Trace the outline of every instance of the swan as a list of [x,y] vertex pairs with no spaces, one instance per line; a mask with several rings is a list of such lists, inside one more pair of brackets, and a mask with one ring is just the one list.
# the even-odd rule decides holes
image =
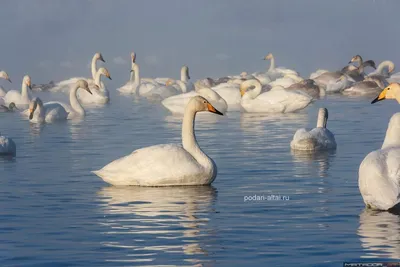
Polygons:
[[81,104],[79,98],[78,100],[77,94],[79,89],[82,89],[86,91],[90,94],[92,94],[92,92],[89,88],[89,86],[86,80],[82,79],[81,79],[76,82],[76,83],[74,87],[70,92],[70,105],[65,104],[65,103],[53,101],[49,102],[46,103],[45,106],[51,104],[57,104],[61,105],[68,114],[68,115],[67,119],[71,119],[79,117],[84,117],[85,115],[85,111]]
[[133,51],[131,54],[131,62],[130,77],[129,81],[125,84],[119,88],[116,89],[119,91],[132,91],[133,86],[134,82],[134,73],[133,69],[134,65],[136,62],[136,55]]
[[239,91],[240,85],[236,83],[231,83],[227,82],[229,83],[223,83],[213,87],[211,89],[218,93],[226,102],[228,106],[228,109],[231,110],[240,107],[241,100],[240,89]]
[[29,109],[22,112],[22,115],[26,115],[29,114],[29,121],[36,123],[51,123],[57,121],[62,121],[68,119],[68,114],[64,107],[60,104],[56,102],[51,102],[43,104],[40,98],[36,97],[29,103]]
[[199,95],[206,99],[221,112],[224,113],[228,110],[228,105],[224,98],[223,98],[215,91],[207,87],[202,88],[197,90],[198,91],[193,91],[186,93],[169,97],[165,99],[161,102],[164,107],[168,109],[171,113],[178,114],[182,114],[185,112],[185,108],[189,102],[192,98]]
[[213,160],[202,151],[197,142],[194,132],[194,121],[197,112],[203,111],[207,111],[221,115],[223,114],[216,109],[204,98],[200,96],[196,96],[191,99],[185,109],[182,128],[182,146],[171,144],[157,145],[139,149],[124,157],[116,160],[107,165],[101,169],[93,172],[100,177],[106,182],[115,185],[157,186],[201,185],[208,185],[212,183],[216,177],[217,173],[217,167]]
[[[311,103],[312,99],[309,95],[296,91],[289,91],[284,89],[278,90],[272,90],[261,94],[262,87],[260,83],[256,80],[249,80],[243,82],[240,86],[240,90],[242,97],[241,101],[241,105],[246,112],[251,112],[255,113],[259,112],[272,113],[288,113],[297,111],[305,108]],[[247,90],[248,88],[254,86],[255,88],[251,90]]]
[[170,80],[168,80],[164,86],[160,84],[157,86],[147,94],[145,96],[154,100],[162,100],[175,95],[188,92],[187,91],[187,85],[183,82],[179,80],[174,81]]
[[319,76],[324,73],[329,72],[328,70],[322,69],[318,69],[318,70],[310,74],[309,78],[312,79],[313,79]]
[[[175,82],[178,81],[170,78],[155,78],[154,81],[156,82],[165,85],[169,80],[170,85],[175,87],[179,90],[180,88],[185,94],[187,91],[191,91],[194,90],[194,84],[188,80],[190,79],[189,70],[188,66],[184,65],[185,66],[182,66],[180,74],[181,76],[180,81],[186,85],[185,90],[184,92],[180,85]],[[151,81],[151,79],[143,79],[143,80],[152,82]]]
[[270,53],[265,56],[264,60],[270,60],[270,66],[267,72],[267,73],[271,80],[274,80],[280,77],[285,75],[290,74],[297,76],[299,76],[299,73],[296,71],[282,67],[275,68],[275,59],[272,53]]
[[12,139],[5,136],[1,136],[0,134],[0,156],[11,156],[15,157],[16,155],[16,145],[14,141]]
[[[110,80],[112,80],[112,79],[109,72],[106,68],[102,67],[100,68],[99,68],[96,74],[94,82],[91,81],[93,80],[88,80],[88,87],[94,89],[90,94],[88,90],[81,90],[76,93],[78,93],[78,97],[82,103],[87,104],[104,104],[108,103],[110,99],[109,96],[109,92],[101,81],[101,77],[102,75],[106,77]],[[70,91],[74,89],[75,89],[76,85],[78,81],[83,80],[81,79],[80,79],[71,87]]]
[[369,78],[378,79],[387,86],[388,85],[388,81],[386,79],[390,78],[395,69],[395,66],[393,62],[388,60],[387,60],[380,63],[375,71],[367,75],[366,78]]
[[[10,79],[8,74],[4,71],[0,71],[0,78],[2,78],[10,82],[11,84],[11,79]],[[3,89],[5,88],[0,87],[0,97],[4,97],[5,96],[7,92]]]
[[382,91],[383,90],[385,86],[383,82],[381,80],[377,79],[369,78],[368,77],[364,80],[359,82],[357,82],[350,87],[342,91],[342,94],[347,95],[362,95],[375,94]]
[[325,95],[325,91],[315,84],[314,80],[310,79],[305,79],[305,80],[298,82],[286,88],[288,90],[297,90],[302,91],[306,93],[315,99]]
[[30,101],[30,95],[29,97],[28,87],[30,90],[32,89],[31,84],[31,79],[29,75],[25,75],[22,82],[22,87],[21,92],[15,91],[17,90],[12,90],[8,91],[6,95],[4,97],[4,102],[9,105],[11,102],[15,103],[18,108],[25,108],[29,105]]
[[91,63],[91,70],[92,78],[78,77],[71,78],[57,83],[50,89],[49,90],[53,92],[58,92],[60,91],[65,92],[69,92],[72,87],[73,89],[73,87],[77,81],[81,79],[85,79],[94,81],[96,79],[97,69],[96,63],[97,61],[101,61],[105,63],[105,61],[101,53],[97,52],[93,57]]
[[336,149],[337,145],[335,139],[334,134],[327,129],[326,126],[328,118],[328,110],[325,108],[320,108],[318,114],[317,127],[308,132],[305,128],[297,130],[290,144],[291,149],[295,150],[299,150],[316,151],[325,150]]
[[277,86],[281,86],[285,88],[290,86],[294,84],[302,81],[303,79],[302,77],[292,74],[287,74],[282,77],[277,79],[270,83],[268,84],[273,87]]
[[15,104],[16,103],[11,102],[8,107],[4,105],[0,105],[0,112],[13,112],[14,110],[18,110],[18,109]]
[[342,72],[351,78],[356,82],[361,81],[363,80],[365,76],[364,71],[365,67],[370,66],[375,69],[376,69],[375,63],[373,60],[363,61],[361,56],[360,55],[356,55],[350,60],[349,64],[351,63],[358,62],[359,66],[355,68],[348,68],[346,72]]

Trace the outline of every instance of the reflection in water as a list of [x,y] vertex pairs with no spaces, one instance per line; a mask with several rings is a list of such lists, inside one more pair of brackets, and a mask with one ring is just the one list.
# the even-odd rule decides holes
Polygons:
[[[173,253],[182,253],[188,262],[195,263],[200,262],[200,255],[207,255],[205,244],[213,231],[208,230],[209,215],[212,211],[217,193],[213,187],[205,186],[198,186],[194,187],[105,187],[98,194],[102,202],[101,209],[104,214],[105,220],[102,224],[109,229],[105,232],[111,239],[102,243],[104,246],[122,249],[126,250],[126,259],[109,259],[113,261],[148,261],[154,264],[158,254]],[[192,255],[198,255],[195,259]]]
[[360,224],[358,229],[358,233],[362,246],[367,254],[360,257],[367,258],[373,258],[382,257],[396,259],[400,259],[400,216],[389,212],[383,212],[366,209],[360,214]]
[[[313,171],[317,168],[319,177],[327,177],[327,173],[330,166],[332,162],[336,155],[336,150],[313,152],[315,151],[308,151],[291,150],[292,155],[296,170],[296,162],[306,163],[308,174]],[[304,170],[303,166],[299,169]]]
[[45,124],[39,123],[29,123],[30,127],[30,132],[32,136],[39,136],[45,126]]

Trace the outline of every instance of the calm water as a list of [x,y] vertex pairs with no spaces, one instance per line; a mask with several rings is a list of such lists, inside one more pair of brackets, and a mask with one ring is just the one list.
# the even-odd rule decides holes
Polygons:
[[[391,100],[370,106],[371,99],[334,97],[316,102],[301,113],[289,115],[264,116],[245,114],[238,112],[220,116],[205,113],[197,118],[196,133],[201,146],[218,164],[218,175],[212,186],[163,188],[112,187],[90,172],[138,148],[161,143],[180,142],[181,118],[171,115],[158,104],[138,101],[113,94],[112,103],[104,108],[90,109],[85,120],[36,127],[31,125],[18,114],[0,114],[1,133],[12,137],[17,144],[17,158],[13,160],[0,159],[0,184],[0,261],[3,266],[244,266],[250,262],[258,266],[341,266],[343,261],[371,258],[391,259],[400,257],[400,217],[386,212],[374,213],[366,212],[358,189],[358,166],[367,153],[381,146],[390,116],[399,109],[397,103]],[[336,152],[317,155],[291,154],[289,144],[295,130],[304,126],[315,127],[318,107],[327,107],[329,111],[328,128],[335,133],[338,148]],[[263,196],[267,198],[271,195],[286,196],[289,200],[244,201],[245,197]],[[56,97],[50,94],[43,94],[43,99]]]

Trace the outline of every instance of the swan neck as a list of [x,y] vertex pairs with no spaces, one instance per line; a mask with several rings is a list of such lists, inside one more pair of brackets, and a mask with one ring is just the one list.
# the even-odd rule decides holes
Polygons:
[[319,113],[317,123],[317,128],[326,128],[327,122],[327,118],[325,114],[323,113]]
[[85,111],[79,101],[77,97],[77,92],[79,88],[80,87],[76,86],[70,92],[70,104],[73,110],[77,113],[83,115],[85,114]]
[[102,75],[100,71],[101,70],[97,71],[96,76],[95,74],[95,78],[94,81],[95,79],[95,84],[101,88],[101,75]]
[[196,137],[194,131],[194,126],[195,126],[194,122],[197,111],[196,112],[194,108],[190,101],[186,108],[183,120],[182,131],[182,142],[183,148],[191,154],[195,158],[197,162],[203,166],[209,166],[212,164],[209,157],[201,150],[197,142]]
[[131,64],[131,69],[132,71],[130,73],[130,81],[133,82],[134,80],[135,71],[134,70],[135,63],[133,61]]
[[358,68],[358,72],[360,75],[364,73],[364,66],[365,65],[361,64],[360,65]]
[[21,94],[22,100],[23,98],[25,102],[29,102],[29,98],[28,87],[23,81],[22,85]]
[[273,55],[271,55],[270,64],[269,70],[267,71],[271,72],[269,71],[274,71],[275,69],[275,60]]
[[187,88],[186,83],[181,81],[177,81],[178,84],[182,91],[182,93],[186,93],[187,92]]
[[188,77],[186,69],[182,68],[181,71],[181,81],[184,82],[188,82]]
[[95,56],[92,59],[91,63],[91,67],[92,77],[94,81],[97,73],[96,64],[96,62],[97,60]]
[[389,125],[388,129],[387,130],[383,145],[382,144],[382,149],[395,146],[400,146],[400,125]]
[[253,99],[260,95],[262,90],[261,84],[257,82],[252,83],[248,84],[251,86],[255,86],[256,87],[245,94],[247,94]]
[[140,74],[139,67],[137,64],[134,69],[133,67],[134,71],[134,81],[139,84],[140,82]]

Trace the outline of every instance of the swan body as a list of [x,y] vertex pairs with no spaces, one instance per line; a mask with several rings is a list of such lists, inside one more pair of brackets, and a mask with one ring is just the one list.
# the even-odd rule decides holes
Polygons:
[[19,108],[25,108],[29,105],[30,101],[30,97],[29,95],[28,88],[31,89],[31,80],[30,76],[26,75],[25,75],[23,79],[21,92],[15,91],[17,90],[12,90],[8,91],[6,95],[4,97],[4,103],[8,104],[8,105],[13,102]]
[[126,86],[116,89],[120,92],[124,94],[134,94],[138,96],[151,96],[151,91],[158,87],[162,85],[152,80],[153,81],[142,81],[140,77],[139,66],[138,64],[134,63],[133,62],[131,72],[135,73],[134,74],[134,81],[129,85],[131,86]]
[[269,83],[269,85],[273,87],[276,86],[280,86],[285,87],[283,88],[289,87],[294,84],[302,81],[304,79],[296,75],[290,74],[288,74],[284,76],[273,81],[274,82]]
[[379,80],[363,80],[365,81],[357,82],[350,87],[344,90],[342,93],[346,95],[361,95],[376,94],[382,91],[384,87],[384,84]]
[[337,146],[334,135],[326,127],[328,116],[328,110],[325,108],[320,108],[318,115],[317,127],[309,131],[303,128],[296,131],[292,141],[291,140],[290,146],[293,150],[316,151],[327,150],[332,149],[336,149]]
[[213,160],[204,153],[199,146],[195,137],[194,130],[194,120],[197,112],[202,111],[208,111],[222,115],[222,113],[217,110],[203,97],[197,96],[190,100],[185,110],[182,128],[182,146],[173,144],[157,145],[139,149],[124,157],[116,160],[107,165],[100,170],[94,172],[97,176],[101,177],[104,181],[113,185],[160,186],[201,185],[208,185],[212,183],[216,177],[217,173],[217,167]]
[[[106,68],[103,67],[99,68],[96,74],[94,81],[94,84],[90,79],[88,83],[88,87],[92,89],[90,94],[88,90],[82,90],[76,91],[79,99],[81,103],[88,104],[104,104],[108,103],[110,99],[109,96],[109,92],[101,81],[101,76],[105,76],[106,77],[110,80],[112,80],[109,72]],[[80,79],[76,81],[76,83],[72,86],[71,87],[70,92],[76,88],[76,84],[77,84],[83,79]]]
[[[2,78],[10,82],[11,84],[11,79],[10,79],[8,74],[4,71],[0,71],[0,78]],[[4,97],[7,93],[7,92],[4,88],[0,86],[0,97]]]
[[233,109],[236,107],[240,107],[241,100],[240,89],[239,91],[240,86],[239,84],[233,83],[223,83],[211,88],[213,90],[219,94],[226,102],[229,110]]
[[2,105],[0,105],[0,112],[15,112],[13,111],[17,109],[17,108],[15,104],[16,103],[11,102],[8,106]]
[[[188,66],[183,66],[181,69],[180,76],[181,76],[180,80],[176,80],[169,78],[155,78],[154,80],[155,82],[166,86],[167,82],[169,83],[169,86],[173,86],[174,87],[178,90],[180,90],[184,93],[191,91],[195,89],[194,85],[190,80],[189,70]],[[182,87],[182,83],[186,85],[183,89]],[[151,79],[146,79],[146,81],[151,81]],[[180,83],[177,82],[180,81]]]
[[[328,93],[339,93],[354,84],[354,80],[353,80],[349,77],[346,75],[341,75],[338,79],[334,80],[330,80],[326,86],[325,92]],[[323,86],[320,86],[320,88],[322,87],[323,89]]]
[[321,90],[319,86],[318,87],[312,79],[306,79],[302,81],[301,81],[290,86],[285,89],[290,90],[297,90],[302,91],[306,93],[315,99],[320,97],[324,95],[324,90]]
[[328,70],[320,69],[316,71],[312,73],[311,73],[309,78],[312,79],[313,79],[319,76],[324,73],[329,72]]
[[16,145],[14,141],[10,138],[4,136],[0,136],[0,156],[16,156]]
[[[250,112],[277,113],[286,113],[295,112],[299,110],[303,109],[309,105],[312,101],[312,97],[304,93],[296,91],[290,91],[285,89],[277,90],[271,90],[267,92],[261,94],[262,87],[260,83],[256,80],[249,80],[242,83],[240,87],[240,91],[242,96],[241,104],[243,108],[246,112]],[[247,90],[250,86],[254,86],[256,88],[251,90]]]
[[224,113],[228,110],[228,105],[226,101],[215,91],[210,88],[205,87],[197,90],[198,91],[193,91],[183,94],[177,95],[167,98],[162,101],[162,105],[166,108],[172,113],[177,114],[182,114],[185,112],[185,108],[188,104],[191,99],[196,96],[200,96],[206,99],[221,112]]
[[276,68],[275,65],[275,59],[272,53],[269,53],[268,55],[264,57],[264,60],[270,60],[270,66],[267,72],[267,74],[269,77],[271,81],[273,81],[284,76],[289,74],[290,75],[299,76],[299,73],[293,70],[282,67]]
[[60,104],[56,102],[51,102],[43,104],[40,98],[35,97],[29,104],[29,109],[22,112],[22,115],[29,116],[29,120],[34,123],[51,123],[53,122],[67,120],[68,114],[64,107]]
[[86,79],[89,83],[89,87],[91,82],[93,84],[96,78],[97,71],[97,67],[96,65],[97,61],[101,61],[105,63],[105,61],[101,53],[97,52],[93,57],[91,63],[91,72],[92,76],[91,78],[79,77],[74,77],[57,83],[48,91],[55,92],[60,92],[69,93],[69,92],[79,80],[84,79]]

